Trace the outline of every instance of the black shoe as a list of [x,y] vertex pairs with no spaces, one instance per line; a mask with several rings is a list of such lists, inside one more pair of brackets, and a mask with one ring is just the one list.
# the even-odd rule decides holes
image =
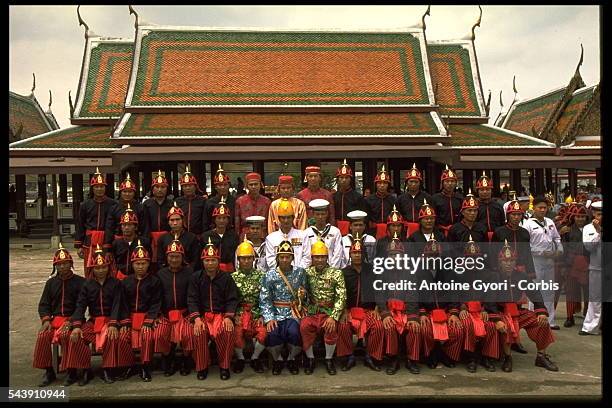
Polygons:
[[306,358],[306,360],[304,364],[304,373],[308,375],[312,374],[314,370],[315,366],[315,359],[313,358]]
[[56,375],[53,368],[51,367],[50,367],[46,369],[45,374],[44,372],[41,382],[37,385],[40,387],[45,387],[52,383],[52,382],[56,380]]
[[430,356],[428,357],[426,362],[427,366],[431,369],[436,369],[438,365],[438,360],[435,352],[431,352]]
[[65,386],[69,386],[73,384],[78,381],[77,373],[77,369],[68,369],[68,372],[64,381],[63,385]]
[[573,327],[575,324],[575,322],[573,318],[569,319],[568,319],[565,321],[563,326],[566,328]]
[[583,330],[581,330],[577,333],[582,336],[586,336],[593,335],[592,333],[587,332]]
[[166,356],[162,356],[162,369],[164,372],[164,376],[168,377],[173,375],[176,371],[175,363],[175,359],[173,354],[170,354]]
[[191,363],[192,361],[190,357],[184,356],[182,358],[180,371],[180,375],[185,376],[189,375],[191,372]]
[[489,372],[495,372],[496,370],[495,366],[490,358],[486,357],[483,357],[481,360],[481,365]]
[[521,354],[526,354],[529,352],[519,343],[513,343],[511,346],[511,350],[514,351],[515,351]]
[[251,360],[250,365],[256,373],[264,373],[265,370],[264,369],[262,361],[258,358]]
[[274,360],[273,363],[272,374],[275,375],[280,375],[282,371],[284,365],[284,361],[282,360]]
[[390,358],[389,359],[389,363],[387,368],[385,371],[387,375],[394,375],[400,368],[400,363],[398,358],[396,357],[392,357]]
[[93,375],[92,371],[89,369],[82,369],[77,371],[78,380],[78,384],[79,386],[83,386],[89,383],[90,380],[92,379]]
[[467,371],[471,373],[475,373],[477,370],[477,364],[475,359],[471,358],[467,364],[466,367]]
[[[111,369],[107,368],[104,368],[103,371],[101,378],[106,384],[110,384],[115,382],[111,372]],[[79,381],[79,385],[84,385],[86,384],[81,384],[81,381]],[[86,377],[87,375],[83,376]]]
[[235,361],[233,368],[233,372],[236,373],[241,373],[244,369],[245,364],[245,360],[243,359],[239,359]]
[[335,367],[333,358],[331,359],[325,359],[325,363],[326,369],[329,375],[336,375],[337,372]]
[[444,365],[449,368],[453,368],[456,366],[455,362],[448,357],[444,352],[440,351],[441,357],[440,355],[440,360],[442,363]]
[[536,358],[535,363],[536,366],[545,368],[550,371],[558,371],[558,367],[550,360],[550,356],[546,354],[538,353]]
[[123,381],[128,379],[134,375],[138,372],[137,368],[135,366],[131,366],[127,368],[126,368],[123,373],[122,373],[115,379],[118,381]]
[[349,355],[345,360],[341,368],[342,371],[347,371],[349,370],[356,365],[355,359],[354,355]]
[[203,369],[205,370],[198,371],[197,374],[197,379],[200,380],[205,380],[207,378],[208,370],[209,369]]
[[512,372],[512,356],[510,355],[505,355],[504,358],[502,366],[502,371],[507,372]]
[[228,369],[221,369],[220,367],[220,379],[223,380],[228,380],[230,377],[230,370]]
[[146,364],[142,366],[141,373],[141,379],[145,382],[150,382],[152,379],[150,368]]
[[418,374],[420,373],[420,369],[416,361],[411,360],[407,360],[406,364],[406,368],[413,374]]
[[557,325],[554,325],[550,326],[551,330],[560,330],[560,327]]
[[289,371],[292,375],[296,375],[299,374],[299,370],[298,365],[296,360],[288,360],[287,362],[287,366]]
[[364,360],[364,365],[374,371],[378,371],[377,372],[381,371],[381,367],[369,356],[366,356]]

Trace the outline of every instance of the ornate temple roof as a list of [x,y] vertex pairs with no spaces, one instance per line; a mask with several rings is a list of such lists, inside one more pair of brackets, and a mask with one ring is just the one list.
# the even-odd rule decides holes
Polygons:
[[23,96],[13,92],[9,91],[9,142],[27,138],[59,128],[54,116],[50,111],[46,112],[42,109],[33,92],[28,96]]
[[400,32],[374,32],[285,31],[214,29],[190,27],[174,27],[146,26],[138,28],[135,49],[135,56],[125,109],[131,111],[147,109],[157,111],[161,108],[193,108],[230,107],[234,108],[265,107],[374,107],[394,106],[401,107],[429,107],[434,104],[423,32],[419,30]]
[[71,124],[90,124],[115,123],[123,111],[126,92],[132,62],[133,40],[113,39],[108,39],[97,37],[87,37],[84,56],[74,109],[71,119]]

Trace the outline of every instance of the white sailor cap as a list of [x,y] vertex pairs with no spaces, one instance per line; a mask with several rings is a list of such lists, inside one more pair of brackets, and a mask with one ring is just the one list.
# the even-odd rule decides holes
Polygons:
[[265,222],[265,217],[256,215],[252,216],[250,216],[246,218],[246,223],[249,224],[261,224]]
[[603,201],[596,201],[591,203],[590,208],[598,210],[600,210],[602,209],[602,205]]
[[311,201],[310,200],[309,206],[313,209],[318,209],[322,210],[327,208],[330,204],[328,200],[322,199],[315,199]]
[[522,202],[528,201],[530,200],[529,196],[519,196],[518,198],[517,196],[517,201]]
[[347,212],[347,216],[351,221],[361,220],[365,219],[368,215],[366,212],[359,210],[355,210],[348,213]]

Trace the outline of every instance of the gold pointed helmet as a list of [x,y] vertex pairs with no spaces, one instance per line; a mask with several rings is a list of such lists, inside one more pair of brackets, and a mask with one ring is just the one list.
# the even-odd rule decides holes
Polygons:
[[319,255],[323,256],[323,255],[327,256],[328,254],[328,249],[324,242],[320,240],[318,240],[312,244],[311,249],[311,256],[319,256]]

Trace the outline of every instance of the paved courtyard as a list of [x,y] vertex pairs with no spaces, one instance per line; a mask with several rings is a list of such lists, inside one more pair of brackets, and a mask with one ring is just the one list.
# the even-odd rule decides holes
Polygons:
[[[355,399],[374,398],[405,399],[460,398],[464,396],[494,398],[555,396],[593,400],[601,398],[601,336],[578,337],[579,326],[554,332],[558,341],[548,351],[559,367],[559,372],[550,372],[534,366],[535,347],[523,331],[524,343],[530,354],[524,355],[514,354],[514,372],[505,374],[499,369],[491,374],[480,367],[477,373],[470,375],[461,364],[452,370],[445,367],[432,370],[423,365],[420,375],[412,375],[404,368],[394,376],[372,372],[359,362],[348,374],[338,370],[336,377],[329,377],[321,361],[312,376],[301,374],[293,377],[285,370],[281,376],[273,376],[269,370],[263,374],[256,374],[247,366],[242,374],[233,374],[229,381],[220,381],[217,366],[211,367],[207,381],[198,381],[193,373],[186,378],[176,374],[168,379],[159,371],[153,371],[153,381],[145,384],[136,377],[109,385],[96,378],[85,387],[70,386],[71,399],[172,398],[188,399],[227,398],[293,398],[301,400],[322,398]],[[32,353],[39,322],[37,311],[38,300],[51,269],[52,249],[10,249],[10,256],[10,375],[9,379],[11,387],[36,387],[43,370],[32,369]],[[565,316],[565,305],[562,301],[557,308],[558,324],[562,326]],[[83,274],[82,260],[75,264],[77,273]],[[93,357],[94,368],[99,367],[101,357]],[[59,387],[64,377],[62,373],[54,385]],[[582,319],[576,319],[581,325]]]

